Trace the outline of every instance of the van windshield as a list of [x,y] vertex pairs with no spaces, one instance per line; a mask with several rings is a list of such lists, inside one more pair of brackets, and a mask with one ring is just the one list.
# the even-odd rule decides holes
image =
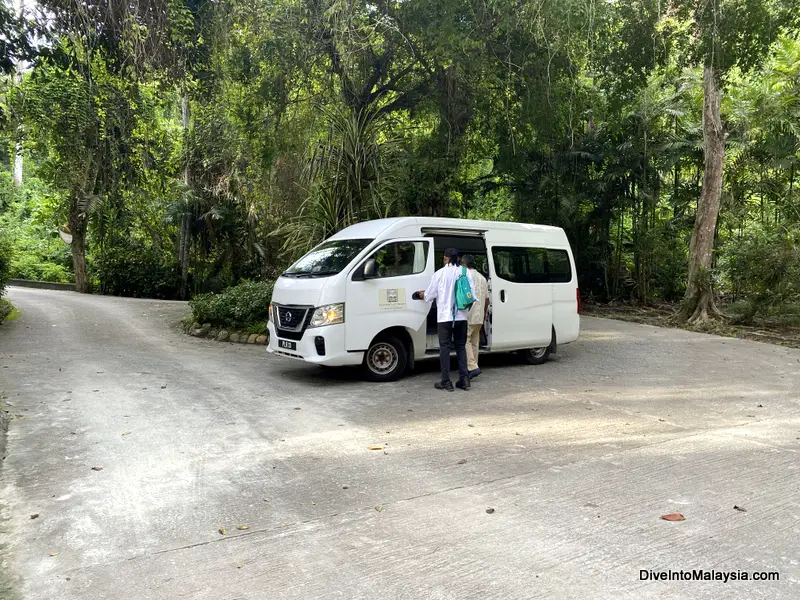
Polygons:
[[374,240],[368,239],[351,239],[349,240],[338,240],[325,242],[304,256],[282,274],[282,276],[293,277],[314,277],[331,276],[339,273],[363,250]]

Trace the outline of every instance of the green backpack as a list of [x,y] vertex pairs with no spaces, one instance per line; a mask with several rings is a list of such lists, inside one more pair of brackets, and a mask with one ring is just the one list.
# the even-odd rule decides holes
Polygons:
[[467,268],[463,266],[461,276],[455,281],[455,305],[458,310],[468,310],[475,301],[467,274]]

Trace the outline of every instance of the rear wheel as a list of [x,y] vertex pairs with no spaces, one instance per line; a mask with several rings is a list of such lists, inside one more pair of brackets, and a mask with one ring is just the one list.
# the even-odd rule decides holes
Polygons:
[[531,365],[539,365],[545,363],[550,353],[550,346],[545,347],[535,348],[521,351],[521,355],[526,362]]
[[552,336],[550,345],[546,347],[542,347],[534,348],[522,351],[520,353],[526,363],[533,365],[540,365],[546,362],[550,355],[555,352],[555,347],[556,343],[555,338],[555,330],[552,331]]
[[408,350],[403,342],[393,336],[378,337],[372,342],[365,355],[363,367],[366,378],[371,381],[378,382],[394,381],[400,378],[406,370],[408,362]]

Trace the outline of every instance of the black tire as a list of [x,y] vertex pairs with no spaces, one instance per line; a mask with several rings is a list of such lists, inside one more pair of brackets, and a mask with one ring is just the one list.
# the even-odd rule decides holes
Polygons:
[[535,348],[521,351],[520,354],[526,363],[532,365],[540,365],[545,363],[548,359],[551,353],[555,352],[555,330],[552,331],[552,336],[550,345],[546,347]]
[[402,341],[393,336],[383,336],[375,339],[370,346],[365,354],[363,366],[364,375],[367,380],[375,382],[385,382],[396,381],[405,373],[408,363],[408,349]]
[[520,354],[526,363],[532,365],[540,365],[546,362],[550,354],[551,346],[529,349],[521,351]]

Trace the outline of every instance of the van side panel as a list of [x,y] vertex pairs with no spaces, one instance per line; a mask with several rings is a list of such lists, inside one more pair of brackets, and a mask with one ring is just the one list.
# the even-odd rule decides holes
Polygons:
[[578,286],[574,258],[565,235],[561,249],[568,253],[571,275],[569,282],[552,283],[553,326],[556,332],[556,339],[558,345],[576,341],[579,335],[580,321],[578,310],[576,292]]

